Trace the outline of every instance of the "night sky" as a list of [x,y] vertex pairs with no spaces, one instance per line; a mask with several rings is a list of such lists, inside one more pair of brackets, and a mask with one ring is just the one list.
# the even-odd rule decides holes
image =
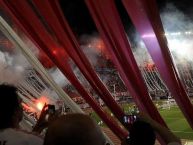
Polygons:
[[[68,21],[72,29],[77,37],[79,37],[84,34],[92,34],[93,32],[97,32],[95,25],[84,2],[84,0],[60,0],[61,6],[63,10],[64,14]],[[160,11],[162,11],[168,2],[174,5],[177,9],[181,11],[191,19],[193,19],[192,15],[193,13],[193,1],[191,0],[157,0],[158,6]],[[125,29],[128,33],[132,33],[136,31],[135,30],[121,2],[121,0],[114,0],[116,1],[116,5],[120,14],[122,21],[124,25]]]

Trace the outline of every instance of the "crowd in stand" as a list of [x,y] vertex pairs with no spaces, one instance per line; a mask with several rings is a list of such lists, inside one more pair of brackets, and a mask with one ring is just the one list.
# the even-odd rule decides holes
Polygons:
[[[88,116],[84,114],[68,114],[60,116],[52,114],[48,119],[45,119],[48,113],[46,109],[46,104],[44,107],[37,123],[33,128],[32,133],[28,133],[20,130],[19,124],[22,119],[23,111],[20,98],[17,95],[17,89],[11,85],[0,85],[0,92],[1,96],[0,107],[0,145],[108,145],[111,143],[108,143],[102,132],[94,120],[93,120]],[[128,137],[122,140],[122,145],[152,145],[155,143],[156,135],[157,134],[169,145],[180,145],[181,143],[179,139],[171,132],[166,128],[162,126],[156,122],[148,116],[144,114],[139,114],[137,121],[134,122],[129,132],[130,132]],[[40,134],[44,128],[48,128],[43,139],[33,134],[33,133]]]
[[[128,93],[126,88],[124,84],[117,73],[113,70],[109,69],[111,70],[104,74],[103,74],[98,71],[98,73],[101,79],[107,87],[110,92],[115,96],[117,97],[118,101],[121,101],[129,97],[129,93]],[[84,99],[80,96],[78,94],[75,89],[72,85],[69,84],[65,86],[64,89],[67,94],[72,97],[73,100],[78,104],[84,104],[86,103]],[[95,96],[95,93],[93,89],[88,87],[87,89],[92,96]],[[101,71],[104,72],[104,70]],[[106,77],[103,77],[104,76]]]

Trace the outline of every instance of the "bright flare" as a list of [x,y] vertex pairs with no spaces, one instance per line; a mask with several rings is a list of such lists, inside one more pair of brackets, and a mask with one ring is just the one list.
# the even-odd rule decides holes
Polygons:
[[38,102],[37,105],[38,110],[42,111],[41,110],[43,109],[44,105],[42,102]]
[[169,49],[170,47],[171,52],[172,52],[176,53],[178,57],[182,58],[186,58],[189,57],[190,53],[191,55],[192,50],[190,49],[192,49],[191,45],[192,47],[191,41],[183,40],[172,39],[168,39]]

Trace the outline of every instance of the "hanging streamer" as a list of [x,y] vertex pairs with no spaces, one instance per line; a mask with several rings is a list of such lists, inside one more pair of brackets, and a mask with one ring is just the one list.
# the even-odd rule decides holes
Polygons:
[[[2,20],[0,18],[0,22],[1,22],[3,26],[2,29],[0,26],[0,28],[5,35],[20,49],[21,49],[23,53],[31,64],[32,64],[37,71],[37,72],[41,74],[45,81],[47,81],[50,86],[52,86],[58,95],[64,97],[65,102],[67,103],[74,113],[75,112],[83,113],[83,112],[79,107],[79,106],[74,103],[69,96],[66,95],[61,88],[56,85],[54,81],[53,81],[49,75],[44,69],[42,65],[40,63],[34,55],[33,57],[33,53],[29,52],[30,51],[26,49],[27,47],[22,41],[11,29],[8,25],[9,24],[4,24],[7,23]],[[112,141],[104,134],[109,143],[113,145]],[[5,32],[6,29],[8,29],[9,33]]]
[[156,120],[163,124],[164,125],[166,125],[151,100],[144,82],[139,69],[133,55],[128,41],[120,19],[114,3],[114,1],[110,0],[96,0],[98,1],[92,0],[86,0],[87,5],[99,31],[104,41],[104,42],[111,53],[111,55],[113,58],[114,63],[119,71],[123,80],[125,83],[129,91],[133,97],[136,103],[141,111],[144,111],[150,115]]
[[193,111],[193,107],[183,86],[180,80],[179,76],[177,72],[170,53],[168,48],[166,39],[164,35],[164,31],[156,4],[155,0],[123,0],[123,3],[132,21],[135,26],[146,46],[159,72],[162,78],[171,92],[181,110],[192,128],[193,128],[193,117],[192,113]]
[[[133,97],[136,103],[139,108],[139,110],[147,113],[153,118],[157,121],[165,126],[166,126],[165,122],[164,121],[161,117],[155,106],[151,100],[144,82],[139,69],[135,60],[128,41],[122,24],[120,18],[116,9],[114,1],[110,0],[96,0],[98,1],[92,0],[86,0],[86,3],[92,16],[99,31],[105,43],[107,48],[111,54],[112,58],[112,59],[118,70],[130,93]],[[159,139],[161,143],[165,144],[165,141],[159,137],[158,139]]]
[[[86,91],[81,85],[74,75],[70,67],[66,64],[63,63],[66,62],[62,58],[63,51],[60,51],[53,42],[48,33],[45,32],[45,29],[41,24],[38,19],[33,13],[30,9],[32,9],[24,2],[22,0],[22,3],[18,1],[17,0],[17,4],[15,3],[7,3],[7,5],[13,9],[14,7],[14,11],[17,11],[17,16],[23,19],[19,19],[22,25],[33,39],[47,54],[57,65],[77,89],[84,98],[107,124],[120,138],[127,136],[127,133],[122,130],[113,120],[112,122],[112,118],[108,116],[96,102],[92,97],[90,97]],[[59,51],[59,53],[53,53],[53,47],[55,51]],[[33,18],[33,22],[31,22],[32,17]],[[25,6],[22,5],[26,4]],[[25,11],[26,13],[23,12]]]
[[124,112],[123,111],[114,99],[106,87],[99,78],[89,62],[85,55],[80,48],[79,44],[78,43],[66,21],[57,2],[59,1],[54,1],[50,0],[49,2],[34,0],[34,4],[36,5],[38,9],[44,17],[47,22],[54,32],[56,36],[65,49],[66,51],[71,57],[72,58],[91,85],[105,103],[113,113],[123,125],[126,125],[123,120],[124,116]]

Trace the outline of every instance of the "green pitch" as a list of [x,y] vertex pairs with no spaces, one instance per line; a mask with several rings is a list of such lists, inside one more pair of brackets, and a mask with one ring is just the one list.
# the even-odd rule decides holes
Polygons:
[[[160,114],[161,114],[168,126],[179,138],[184,139],[189,139],[193,140],[193,131],[190,127],[182,114],[180,110],[177,106],[172,106],[174,107],[163,109],[159,109]],[[127,113],[129,109],[127,109],[133,105],[131,104],[126,104],[122,106]],[[163,102],[157,102],[157,104],[163,104]]]
[[189,139],[193,140],[193,131],[188,124],[178,107],[173,107],[170,109],[164,109],[160,110],[160,112],[162,116],[166,122],[168,126],[176,135],[182,139]]
[[[162,116],[166,122],[168,126],[179,138],[184,139],[193,140],[193,131],[190,127],[185,119],[182,114],[178,107],[174,106],[169,109],[159,109],[159,111]],[[122,107],[126,113],[129,113],[129,109],[134,105],[132,104],[124,104]],[[91,113],[90,115],[98,122],[102,121],[101,120],[96,113]],[[104,124],[99,124],[102,126],[107,126]],[[108,109],[107,112],[109,112]]]

